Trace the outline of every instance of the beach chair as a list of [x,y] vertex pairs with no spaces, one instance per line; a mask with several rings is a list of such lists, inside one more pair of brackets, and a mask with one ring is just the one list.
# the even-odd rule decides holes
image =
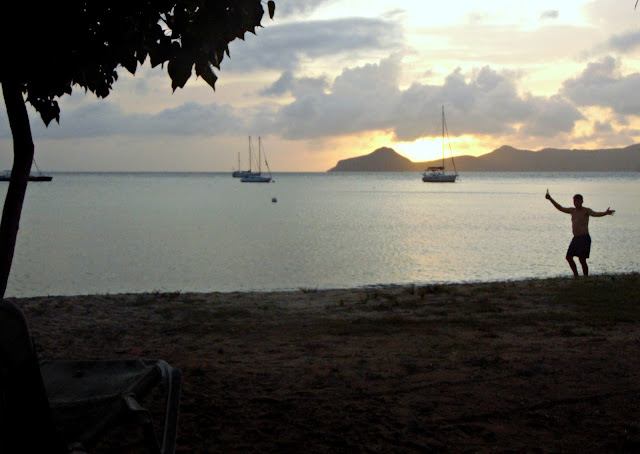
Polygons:
[[[12,301],[0,300],[0,453],[84,453],[105,436],[107,431],[117,426],[133,424],[140,426],[149,453],[175,453],[178,414],[182,377],[180,369],[170,367],[164,360],[45,361],[39,364],[24,314]],[[162,439],[161,444],[157,439],[150,413],[139,404],[138,400],[146,396],[161,380],[166,380],[166,398]]]

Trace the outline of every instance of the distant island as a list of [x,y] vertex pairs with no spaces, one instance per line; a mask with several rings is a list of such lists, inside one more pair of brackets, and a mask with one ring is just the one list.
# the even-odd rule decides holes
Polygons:
[[[459,172],[507,171],[526,172],[574,171],[597,172],[640,172],[640,143],[623,148],[588,150],[575,150],[546,148],[538,151],[521,150],[508,146],[503,146],[487,154],[475,157],[466,155],[455,157],[455,165]],[[422,162],[414,162],[399,154],[391,148],[382,147],[367,155],[338,161],[336,166],[328,170],[328,172],[350,171],[358,171],[423,172],[427,167],[441,165],[441,160]],[[450,159],[445,165],[450,166]]]

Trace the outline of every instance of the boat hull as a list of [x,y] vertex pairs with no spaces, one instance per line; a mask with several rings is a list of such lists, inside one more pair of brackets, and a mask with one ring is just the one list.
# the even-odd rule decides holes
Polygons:
[[[29,176],[28,181],[35,182],[47,182],[52,181],[52,176],[42,175],[40,176]],[[8,182],[10,181],[10,177],[4,176],[0,176],[0,182]]]
[[251,171],[235,171],[232,173],[232,177],[235,178],[242,178],[250,176],[253,174]]
[[242,178],[241,179],[240,181],[244,183],[267,183],[271,182],[272,178],[271,177],[257,176],[253,175],[255,176],[250,176]]
[[423,182],[440,183],[451,183],[455,182],[458,176],[457,174],[440,174],[432,173],[430,174],[424,173],[422,179]]

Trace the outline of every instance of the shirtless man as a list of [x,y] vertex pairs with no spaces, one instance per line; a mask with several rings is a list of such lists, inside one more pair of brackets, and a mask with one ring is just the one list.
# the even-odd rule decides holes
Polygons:
[[579,194],[574,195],[573,200],[575,208],[567,208],[560,205],[553,199],[547,190],[546,199],[551,201],[555,208],[562,212],[571,214],[573,235],[573,238],[569,246],[566,256],[568,262],[575,277],[578,277],[578,272],[576,264],[573,257],[577,256],[581,264],[584,276],[588,276],[588,266],[586,260],[590,254],[591,239],[588,229],[589,217],[601,217],[614,214],[616,210],[610,210],[610,208],[603,212],[596,212],[589,208],[582,206],[583,202],[583,197]]

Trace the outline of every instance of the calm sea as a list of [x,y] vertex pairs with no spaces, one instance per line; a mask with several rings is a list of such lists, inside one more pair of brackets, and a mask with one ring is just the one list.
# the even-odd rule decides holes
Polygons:
[[586,205],[596,210],[617,209],[615,217],[591,218],[590,227],[593,242],[590,266],[593,273],[640,271],[640,177],[639,173],[464,173],[456,184],[427,184],[414,173],[304,173],[274,174],[275,184],[245,184],[227,174],[201,174],[61,173],[49,183],[33,183],[29,186],[7,296],[23,296],[156,291],[218,291],[333,288],[388,284],[489,281],[570,275],[564,257],[571,235],[570,216],[554,209],[544,197],[546,189],[564,206],[571,206],[574,193],[583,193]]

